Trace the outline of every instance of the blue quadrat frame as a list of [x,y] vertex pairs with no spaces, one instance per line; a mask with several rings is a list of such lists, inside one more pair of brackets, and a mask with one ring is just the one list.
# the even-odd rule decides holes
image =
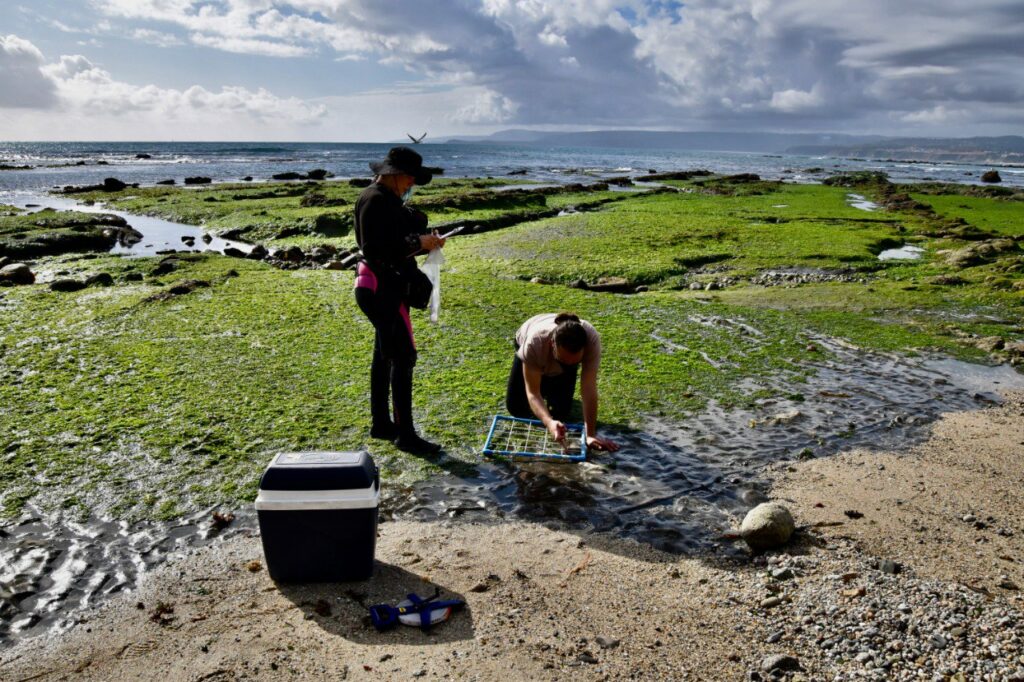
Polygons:
[[[580,462],[586,460],[587,452],[584,424],[566,424],[567,432],[567,441],[570,445],[569,452],[564,451],[559,443],[552,440],[546,427],[539,420],[500,415],[494,415],[482,452],[485,455],[567,462]],[[575,447],[578,442],[578,453]]]

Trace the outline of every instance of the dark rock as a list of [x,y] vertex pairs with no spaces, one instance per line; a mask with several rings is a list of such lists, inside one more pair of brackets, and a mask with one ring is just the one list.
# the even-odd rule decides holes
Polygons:
[[115,283],[113,277],[109,273],[101,272],[88,276],[84,282],[88,286],[99,286],[106,287],[111,286]]
[[582,279],[577,279],[567,285],[571,288],[582,289],[586,290],[588,287],[587,283]]
[[155,277],[161,276],[167,274],[176,270],[178,264],[176,259],[164,259],[157,264],[150,273],[150,276]]
[[308,179],[315,180],[322,180],[329,177],[333,177],[333,174],[328,171],[324,169],[315,169],[308,172],[306,176]]
[[172,178],[173,179],[167,179],[159,181],[154,184],[158,185],[175,185],[176,181]]
[[208,244],[212,242],[212,236],[206,233],[205,233],[201,236],[201,240],[205,243]]
[[103,190],[109,192],[116,191],[120,191],[124,189],[129,185],[115,178],[105,178],[103,182]]
[[652,170],[648,175],[637,178],[637,180],[643,181],[688,180],[698,177],[705,177],[713,174],[710,170],[696,169],[695,170],[658,173]]
[[335,214],[322,214],[317,216],[314,222],[314,227],[315,231],[326,236],[342,236],[347,235],[351,227],[351,218],[349,215]]
[[528,169],[518,169],[516,170],[511,171],[507,174],[510,176],[522,175],[526,175],[528,171],[526,170]]
[[212,179],[208,177],[200,176],[196,176],[192,177],[187,177],[183,180],[185,185],[195,185],[208,184],[212,183]]
[[362,188],[367,187],[372,183],[372,179],[366,178],[353,178],[348,181],[348,183],[350,186]]
[[315,247],[310,253],[310,257],[315,261],[319,263],[323,263],[330,259],[332,255],[329,251],[321,247]]
[[136,160],[137,159],[150,159],[153,157],[149,154],[147,153],[139,153],[135,155]]
[[966,284],[968,281],[955,275],[939,275],[929,279],[928,282],[935,285],[946,286],[954,286]]
[[35,280],[35,276],[27,264],[19,263],[13,263],[0,268],[0,282],[18,285],[26,285],[33,284]]
[[136,272],[129,272],[124,275],[123,279],[127,282],[142,281],[143,277],[142,273]]
[[349,203],[345,198],[329,198],[318,192],[311,192],[300,198],[300,207],[316,207],[343,206]]
[[290,262],[302,262],[305,258],[305,254],[299,246],[291,246],[281,251],[279,257],[283,260]]
[[622,277],[616,277],[603,277],[598,279],[595,283],[587,285],[586,288],[592,291],[612,293],[631,293],[635,287],[626,279]]
[[246,258],[247,256],[246,252],[234,247],[228,246],[223,251],[223,255],[236,258]]
[[610,649],[615,648],[620,645],[621,640],[613,638],[606,638],[602,636],[597,636],[594,641],[603,649]]
[[243,181],[248,182],[254,181],[252,176],[246,176],[240,179]]
[[257,260],[261,260],[265,258],[268,254],[268,250],[264,246],[260,244],[255,244],[246,257],[250,259]]
[[989,183],[999,183],[1003,180],[997,170],[990,170],[983,173],[980,178],[982,182]]
[[726,176],[722,180],[733,183],[759,182],[761,179],[759,175],[751,173],[740,173],[742,174],[737,174]]
[[290,180],[297,180],[306,179],[307,176],[300,173],[294,172],[289,171],[272,175],[272,179],[277,180],[285,181]]
[[231,228],[218,233],[218,235],[221,239],[228,240],[238,240],[248,231],[249,227],[237,227],[235,228]]
[[96,163],[96,165],[102,165],[104,166],[109,165],[109,162],[105,160],[98,160]]
[[87,285],[82,281],[74,279],[59,279],[51,282],[49,285],[50,290],[56,292],[74,292],[86,288]]
[[177,283],[169,287],[165,290],[148,298],[149,301],[158,301],[167,300],[173,297],[187,294],[192,292],[199,288],[204,288],[210,286],[209,282],[201,280],[195,280],[189,279]]

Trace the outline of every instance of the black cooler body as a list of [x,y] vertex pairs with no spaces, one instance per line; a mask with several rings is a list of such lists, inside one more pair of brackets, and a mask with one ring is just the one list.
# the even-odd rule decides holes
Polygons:
[[374,565],[380,488],[379,475],[371,457],[365,452],[317,452],[281,453],[275,456],[261,478],[259,493],[255,504],[267,567],[271,578],[278,582],[332,582],[365,580],[371,577]]

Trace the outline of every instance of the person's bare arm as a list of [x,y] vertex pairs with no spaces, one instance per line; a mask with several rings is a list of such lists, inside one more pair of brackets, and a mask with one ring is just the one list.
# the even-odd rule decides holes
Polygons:
[[609,439],[605,439],[597,437],[597,419],[599,398],[597,384],[597,366],[584,362],[581,379],[581,394],[588,448],[595,450],[606,450],[613,453],[619,449],[619,445]]
[[542,372],[538,368],[533,368],[524,363],[523,368],[524,380],[528,402],[533,413],[546,427],[554,440],[564,444],[566,433],[565,424],[553,418],[547,408],[541,393]]

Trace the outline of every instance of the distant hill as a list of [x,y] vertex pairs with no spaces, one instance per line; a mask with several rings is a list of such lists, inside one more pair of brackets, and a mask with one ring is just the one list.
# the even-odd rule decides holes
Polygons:
[[435,140],[443,143],[537,145],[561,147],[592,147],[650,149],[672,149],[698,151],[726,151],[883,159],[974,162],[979,163],[1024,163],[1024,136],[957,138],[899,138],[874,135],[857,135],[817,133],[701,132],[612,130],[577,132],[549,132],[518,129],[511,129],[484,136],[464,136]]

